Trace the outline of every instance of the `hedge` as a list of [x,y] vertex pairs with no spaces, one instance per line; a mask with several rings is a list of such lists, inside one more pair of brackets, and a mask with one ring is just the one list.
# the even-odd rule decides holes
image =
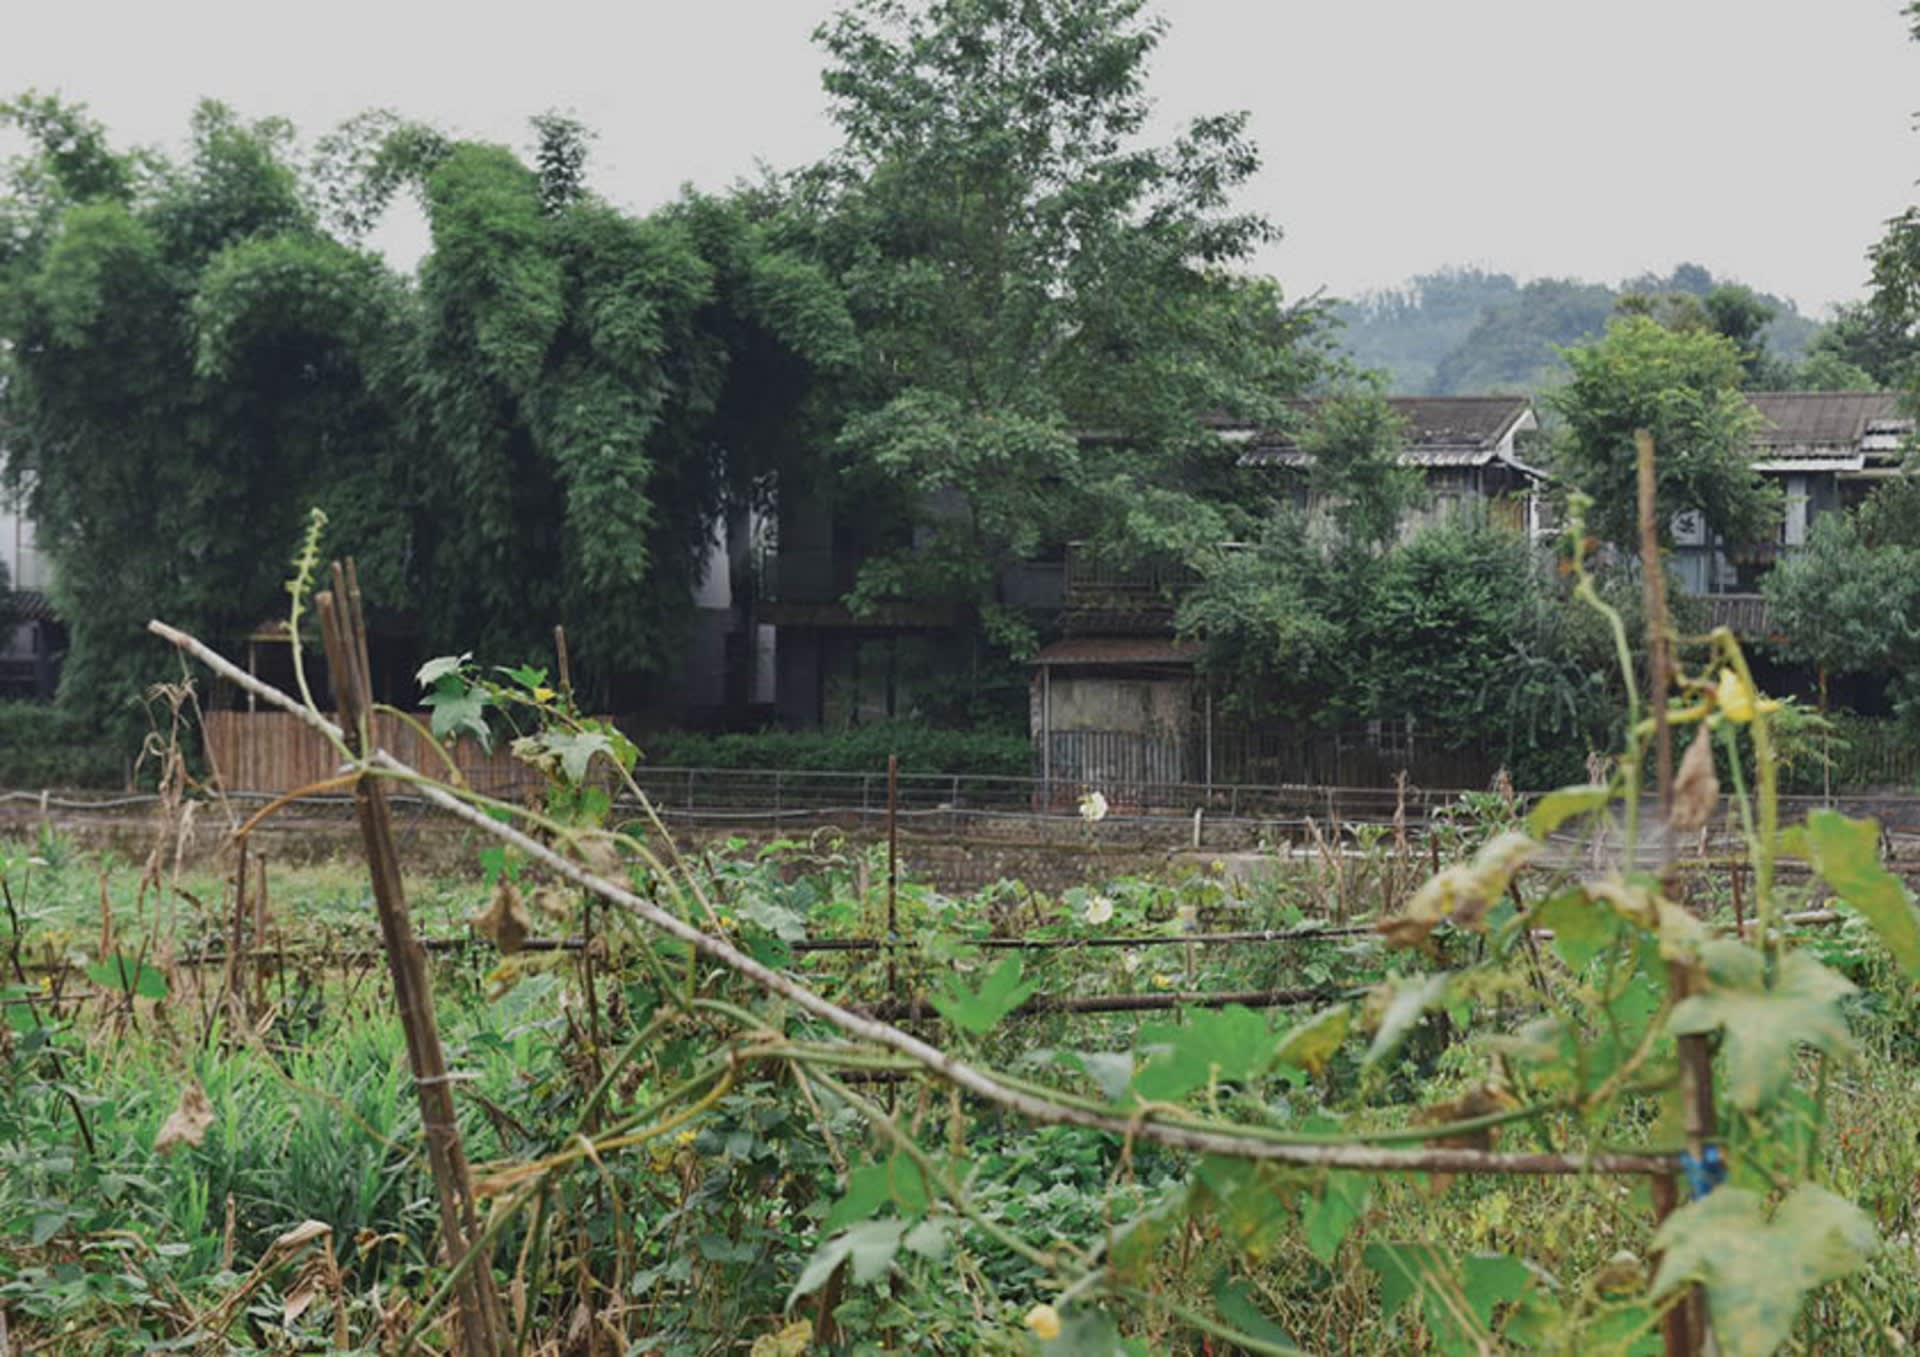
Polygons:
[[0,788],[27,790],[62,788],[118,788],[124,786],[132,754],[101,736],[98,727],[78,720],[54,705],[26,702],[0,702]]
[[1027,736],[931,728],[903,722],[888,722],[834,731],[769,731],[747,734],[664,733],[641,741],[647,762],[653,766],[796,771],[872,772],[885,770],[889,754],[898,754],[903,772],[1018,777],[1031,776],[1032,752]]

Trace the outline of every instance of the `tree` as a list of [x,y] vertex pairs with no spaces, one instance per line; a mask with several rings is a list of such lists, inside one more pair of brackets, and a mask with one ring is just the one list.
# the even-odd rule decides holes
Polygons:
[[[74,637],[62,697],[93,715],[127,715],[154,662],[140,625],[156,611],[207,636],[227,639],[283,608],[286,564],[308,505],[321,505],[358,558],[370,604],[417,614],[429,646],[478,646],[500,655],[545,653],[555,622],[567,624],[580,685],[592,701],[632,700],[679,655],[680,628],[719,513],[755,498],[790,460],[820,383],[854,356],[853,329],[838,289],[815,264],[772,248],[743,203],[690,197],[646,219],[621,214],[585,188],[586,131],[563,117],[536,119],[536,162],[381,115],[362,117],[325,142],[318,166],[298,164],[284,123],[245,123],[211,103],[195,114],[191,154],[180,164],[116,153],[82,111],[32,97],[5,108],[35,148],[11,169],[0,269],[0,328],[9,476],[29,489]],[[433,237],[416,286],[358,243],[395,191],[420,194]]]
[[1652,431],[1658,454],[1657,518],[1665,533],[1676,513],[1699,509],[1711,529],[1736,544],[1761,539],[1778,519],[1780,495],[1753,467],[1745,452],[1759,419],[1739,390],[1743,370],[1737,346],[1716,332],[1671,329],[1644,315],[1628,315],[1611,321],[1603,338],[1563,351],[1572,376],[1548,401],[1564,425],[1555,450],[1557,468],[1570,484],[1595,501],[1589,522],[1607,541],[1630,549],[1637,540],[1635,430]]
[[[4,212],[14,220],[0,265],[1,403],[11,483],[27,490],[43,546],[55,560],[55,600],[73,635],[63,679],[68,698],[88,719],[124,730],[139,723],[134,699],[156,671],[143,623],[156,613],[209,635],[230,637],[275,605],[304,508],[315,500],[349,513],[330,488],[382,482],[394,464],[393,419],[366,395],[366,366],[405,299],[376,259],[325,237],[288,158],[291,130],[274,121],[244,123],[220,105],[203,104],[193,117],[190,152],[179,164],[117,152],[81,109],[30,96],[0,107],[0,116],[28,134],[33,150],[10,167]],[[383,567],[378,544],[369,554],[376,576]]]
[[1195,491],[1232,463],[1201,417],[1222,412],[1271,422],[1320,369],[1317,311],[1286,308],[1274,284],[1239,271],[1273,226],[1231,202],[1259,162],[1240,114],[1200,118],[1169,146],[1144,146],[1146,65],[1164,30],[1136,0],[941,0],[910,8],[885,0],[857,0],[817,33],[831,60],[824,79],[845,144],[824,163],[786,182],[786,229],[842,281],[861,329],[863,360],[838,441],[845,493],[858,494],[872,550],[854,600],[951,600],[989,616],[999,568],[1075,537],[1119,554],[1192,549],[1226,534],[1232,506]]
[[1327,506],[1349,549],[1378,553],[1393,539],[1406,513],[1425,498],[1425,483],[1419,470],[1401,464],[1400,456],[1405,446],[1406,425],[1376,387],[1363,383],[1346,386],[1318,402],[1299,439],[1299,447],[1312,458],[1306,479],[1313,495]]
[[1814,666],[1820,673],[1823,695],[1829,674],[1884,674],[1905,668],[1915,658],[1920,640],[1920,548],[1870,539],[1851,515],[1828,514],[1815,521],[1806,550],[1781,561],[1761,583],[1782,640],[1778,646],[1785,659]]

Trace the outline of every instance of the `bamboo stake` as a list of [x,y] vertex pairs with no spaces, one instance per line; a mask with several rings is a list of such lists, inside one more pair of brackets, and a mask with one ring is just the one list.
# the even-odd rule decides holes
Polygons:
[[[353,784],[356,810],[364,842],[378,918],[417,1092],[448,1264],[461,1269],[479,1234],[471,1177],[458,1127],[447,1066],[439,1037],[425,955],[412,934],[385,788],[378,778],[362,776]],[[369,751],[372,687],[358,587],[351,568],[333,564],[331,591],[316,596],[331,679],[348,748],[363,759]],[[480,1256],[465,1266],[457,1307],[460,1342],[467,1357],[499,1357],[506,1350],[500,1339],[499,1309],[487,1260]]]
[[[1669,649],[1670,627],[1657,520],[1656,444],[1650,430],[1635,430],[1638,521],[1645,610],[1649,694],[1655,734],[1657,787],[1663,826],[1659,853],[1664,884],[1674,840],[1670,824],[1674,775],[1671,727],[1667,719],[1671,671]],[[1714,1101],[1710,1050],[1705,1035],[1693,1034],[1677,1039],[1688,1149],[1697,1160],[1714,1132]],[[1693,1285],[1681,1303],[1671,1308],[1662,1319],[1663,1344],[1669,1357],[1691,1357],[1704,1349],[1708,1327],[1705,1290]],[[1677,1188],[1671,1169],[1655,1178],[1653,1195],[1657,1220],[1663,1220],[1675,1207]],[[1676,1004],[1687,996],[1688,980],[1678,967],[1670,970],[1671,995]]]

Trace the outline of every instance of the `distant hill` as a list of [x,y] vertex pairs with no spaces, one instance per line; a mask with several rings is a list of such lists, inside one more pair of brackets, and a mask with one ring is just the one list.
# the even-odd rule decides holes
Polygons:
[[[1726,282],[1697,264],[1680,264],[1669,276],[1644,275],[1615,286],[1566,278],[1539,279],[1522,285],[1511,275],[1471,269],[1450,270],[1416,277],[1406,287],[1369,293],[1334,310],[1344,327],[1340,342],[1359,365],[1387,372],[1396,393],[1445,395],[1535,391],[1554,382],[1564,367],[1553,349],[1601,332],[1622,295],[1679,294],[1702,298]],[[1761,334],[1771,355],[1785,363],[1799,363],[1819,326],[1784,298],[1757,294],[1776,313]]]

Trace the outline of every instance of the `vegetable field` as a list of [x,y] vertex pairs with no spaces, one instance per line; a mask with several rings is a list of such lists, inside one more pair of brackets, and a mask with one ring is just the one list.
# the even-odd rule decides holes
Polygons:
[[[1268,872],[1108,878],[1091,852],[1086,882],[1049,897],[1011,881],[956,899],[902,876],[890,844],[826,836],[685,854],[639,795],[626,737],[575,710],[562,668],[486,669],[463,655],[425,666],[429,735],[499,739],[545,780],[542,797],[498,804],[405,767],[363,741],[372,709],[353,572],[336,567],[325,593],[296,581],[294,609],[319,612],[340,725],[167,626],[153,629],[197,660],[329,734],[343,770],[308,791],[353,789],[366,860],[293,872],[249,854],[249,834],[298,795],[246,816],[194,782],[169,739],[152,849],[139,863],[82,856],[51,830],[6,850],[0,1293],[10,1351],[403,1351],[583,1353],[1653,1353],[1894,1350],[1920,1325],[1913,1213],[1920,1093],[1913,1076],[1920,917],[1873,824],[1824,809],[1783,824],[1767,700],[1724,631],[1685,645],[1627,717],[1627,745],[1596,782],[1528,799],[1476,795],[1417,826],[1351,827],[1318,859],[1275,856]],[[385,789],[403,787],[471,831],[471,870],[448,880],[409,877]],[[182,871],[181,836],[215,822],[230,848],[213,874]],[[1110,808],[1093,792],[1081,804],[1091,844]]]

